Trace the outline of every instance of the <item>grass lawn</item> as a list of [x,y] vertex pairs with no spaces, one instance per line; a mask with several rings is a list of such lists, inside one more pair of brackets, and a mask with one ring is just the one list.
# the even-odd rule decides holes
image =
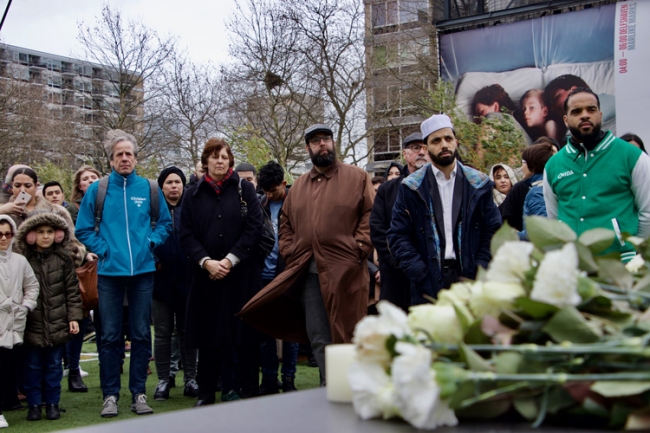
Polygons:
[[[125,361],[122,379],[122,389],[119,402],[119,416],[112,418],[101,418],[100,413],[103,401],[99,381],[99,368],[98,361],[89,355],[96,352],[95,343],[85,343],[82,356],[82,369],[90,374],[84,380],[89,389],[88,393],[72,393],[68,391],[67,378],[63,378],[60,406],[66,410],[58,421],[50,421],[45,419],[45,411],[41,421],[26,421],[27,410],[13,411],[5,411],[4,414],[9,424],[9,431],[16,433],[42,433],[139,417],[130,411],[131,396],[128,390],[128,376],[129,360]],[[170,397],[167,401],[159,402],[152,400],[157,380],[155,369],[155,362],[149,364],[154,373],[148,377],[147,384],[148,403],[154,411],[154,415],[165,412],[190,408],[195,404],[196,399],[183,396],[183,388],[182,371],[176,378],[177,387],[171,389]],[[319,383],[318,369],[308,367],[305,362],[299,362],[295,383],[299,390],[317,387]]]

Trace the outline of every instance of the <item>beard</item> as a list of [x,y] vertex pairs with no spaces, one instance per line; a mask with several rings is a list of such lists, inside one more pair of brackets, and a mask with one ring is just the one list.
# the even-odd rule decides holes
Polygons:
[[456,149],[451,155],[448,155],[441,157],[430,152],[429,153],[432,162],[437,165],[442,167],[446,167],[452,164],[456,159],[458,155],[458,153]]
[[577,127],[569,127],[570,132],[573,137],[579,142],[588,142],[599,139],[601,130],[601,123],[597,124],[594,124],[592,129],[590,132],[584,133]]
[[336,155],[333,150],[327,149],[327,154],[321,156],[320,152],[315,154],[312,151],[310,147],[308,150],[312,162],[314,166],[322,168],[330,166],[336,159]]

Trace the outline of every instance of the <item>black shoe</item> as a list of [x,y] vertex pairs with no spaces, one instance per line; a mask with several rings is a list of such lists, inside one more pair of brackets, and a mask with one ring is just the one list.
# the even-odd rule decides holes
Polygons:
[[289,376],[283,375],[282,378],[282,390],[284,393],[288,392],[297,391],[297,389],[294,384],[294,378],[293,376]]
[[212,398],[200,399],[197,402],[194,406],[194,407],[198,407],[210,405],[214,405],[216,402],[216,400],[213,396]]
[[17,399],[15,402],[8,405],[6,403],[5,406],[1,409],[4,411],[11,411],[22,410],[25,408],[24,407]]
[[27,421],[32,421],[41,420],[41,408],[38,404],[34,406],[30,406],[29,409],[27,416]]
[[308,356],[308,364],[306,364],[310,367],[318,367],[318,366],[317,362],[313,353],[310,353]]
[[270,378],[263,378],[259,388],[259,395],[267,395],[278,394],[279,392],[278,382],[276,377],[272,377]]
[[69,369],[68,381],[69,391],[72,392],[88,392],[88,388],[83,381],[79,369]]
[[168,380],[169,388],[175,388],[176,386],[175,380],[175,376],[170,376]]
[[56,420],[60,418],[60,409],[58,404],[47,404],[46,407],[46,419],[49,420]]
[[165,380],[160,380],[157,385],[155,391],[154,396],[154,400],[157,401],[164,401],[168,399],[169,397],[169,381]]
[[189,379],[185,384],[183,394],[185,396],[197,398],[198,397],[199,389],[197,382],[193,379]]

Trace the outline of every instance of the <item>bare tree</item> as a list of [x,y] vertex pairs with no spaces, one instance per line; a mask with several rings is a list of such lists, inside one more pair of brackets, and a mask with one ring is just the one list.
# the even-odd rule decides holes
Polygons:
[[47,93],[42,85],[36,81],[29,81],[29,75],[26,67],[9,64],[5,64],[0,72],[0,170],[16,163],[20,163],[32,165],[48,158],[57,162],[62,162],[61,157],[51,150],[57,148],[56,143],[64,139],[65,135],[60,135],[56,132],[63,132],[60,120],[62,113],[56,110],[48,110],[47,103]]
[[79,31],[78,39],[82,46],[87,60],[93,63],[88,66],[93,68],[93,86],[104,86],[104,93],[96,92],[88,97],[94,111],[93,125],[94,139],[90,148],[80,150],[92,155],[96,164],[103,166],[108,160],[100,161],[104,153],[102,140],[106,131],[115,128],[123,129],[133,133],[138,140],[141,159],[161,151],[159,135],[162,131],[160,119],[161,107],[159,103],[160,91],[159,73],[168,62],[174,53],[175,39],[170,36],[161,37],[155,31],[138,21],[123,22],[121,12],[105,4],[101,14],[91,26],[81,22],[78,27]]
[[255,131],[269,145],[271,156],[290,171],[307,159],[302,133],[306,125],[322,119],[323,103],[318,96],[318,92],[310,88],[303,78],[306,73],[304,64],[294,49],[301,36],[288,27],[283,11],[274,0],[244,0],[237,3],[236,10],[228,25],[231,37],[230,53],[236,61],[224,68],[224,88],[228,93],[229,134]]
[[324,121],[332,126],[336,132],[337,152],[341,158],[350,160],[354,164],[358,164],[368,156],[369,151],[365,144],[366,133],[365,86],[364,10],[362,2],[355,0],[341,0],[334,2],[327,0],[307,0],[300,2],[281,0],[283,15],[291,31],[302,36],[292,48],[305,64],[303,80],[319,90],[316,96],[325,101]]
[[[186,57],[174,56],[169,67],[163,71],[161,79],[163,84],[161,96],[161,102],[164,112],[161,117],[162,127],[167,135],[167,139],[173,143],[174,152],[167,156],[172,158],[172,162],[187,167],[193,167],[199,161],[204,143],[219,130],[222,115],[221,83],[213,65],[198,65],[188,61]],[[166,161],[161,161],[166,165]]]

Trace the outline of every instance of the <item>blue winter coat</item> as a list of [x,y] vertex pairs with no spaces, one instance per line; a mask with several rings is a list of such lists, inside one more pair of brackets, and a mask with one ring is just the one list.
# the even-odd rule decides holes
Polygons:
[[[434,215],[427,170],[431,171],[431,163],[423,167],[402,181],[395,204],[390,228],[388,232],[388,239],[390,250],[398,265],[411,280],[411,297],[412,305],[428,303],[424,295],[436,297],[443,285],[441,265],[444,257]],[[461,176],[462,186],[462,201],[458,219],[455,223],[453,240],[456,253],[460,263],[460,273],[462,277],[474,279],[479,265],[486,268],[491,258],[490,247],[491,238],[501,225],[501,216],[492,199],[493,184],[487,175],[458,163],[457,176]]]
[[[543,173],[538,174],[534,174],[531,178],[524,180],[531,186],[525,198],[523,208],[523,213],[522,217],[524,218],[528,216],[542,216],[546,217],[547,215],[543,192]],[[526,229],[524,219],[523,230],[519,234],[520,239],[524,240],[528,240],[527,230]]]
[[96,198],[99,182],[91,184],[85,194],[79,210],[76,226],[76,233],[78,240],[99,257],[98,274],[105,276],[132,276],[155,271],[153,249],[163,244],[171,232],[172,222],[163,194],[159,189],[159,215],[155,230],[152,230],[150,220],[150,185],[147,179],[137,176],[135,171],[125,177],[112,170],[105,199],[102,220],[97,234],[94,230],[94,215]]

